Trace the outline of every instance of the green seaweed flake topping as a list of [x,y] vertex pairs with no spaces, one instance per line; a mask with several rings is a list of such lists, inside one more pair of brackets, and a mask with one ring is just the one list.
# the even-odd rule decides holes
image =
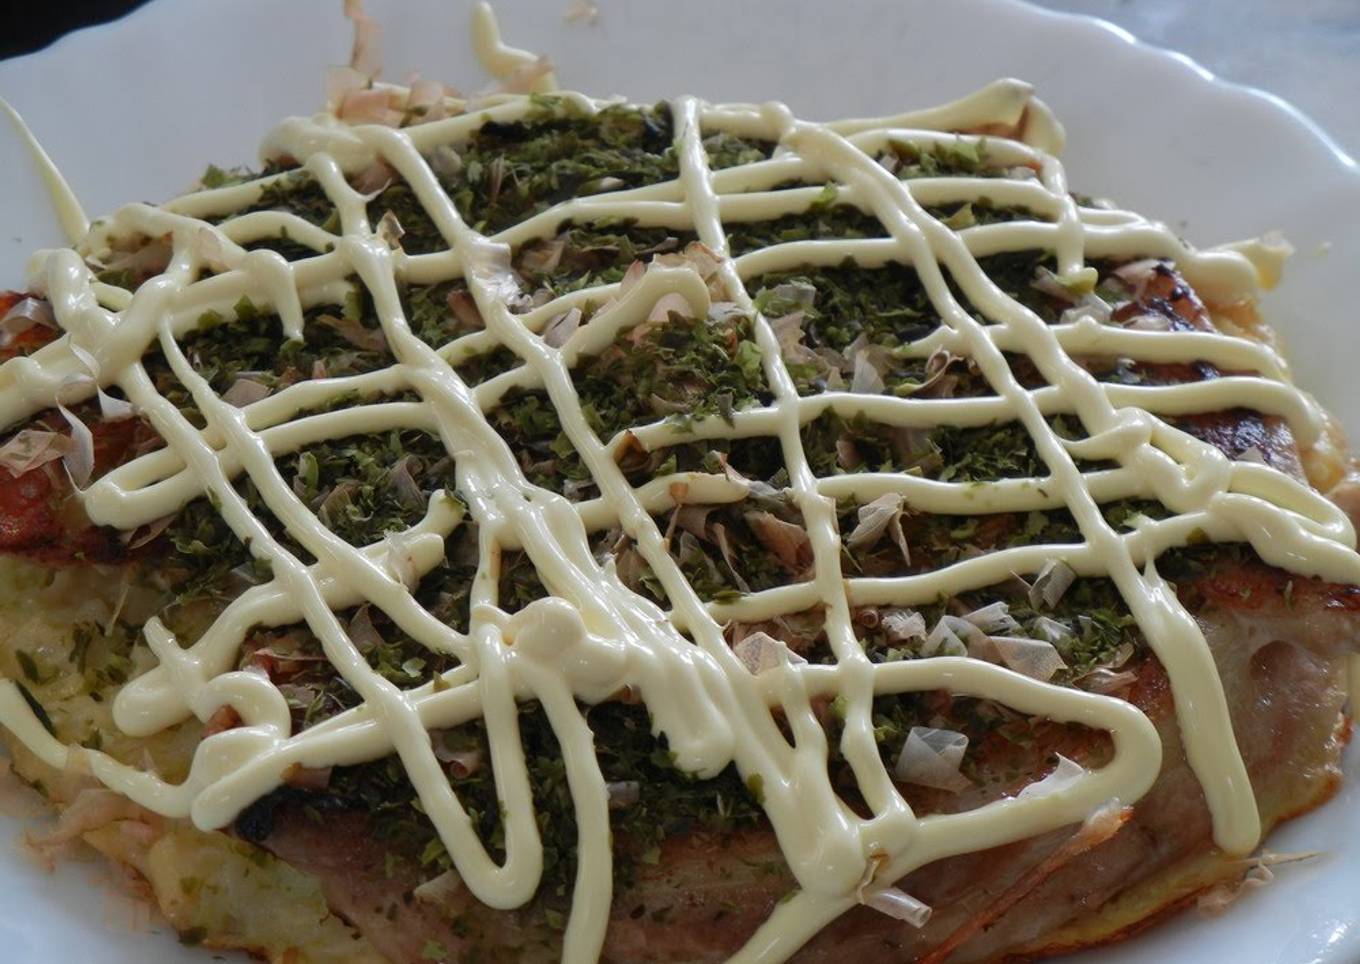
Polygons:
[[[644,865],[655,863],[657,850],[665,839],[697,831],[724,834],[763,823],[763,812],[732,766],[713,779],[699,780],[676,768],[664,740],[655,736],[643,706],[610,702],[582,709],[594,734],[600,766],[606,781],[619,787],[619,799],[628,803],[611,810],[616,878],[626,885]],[[560,745],[539,703],[529,702],[520,705],[519,725],[544,849],[544,874],[538,893],[539,907],[565,911],[575,872],[577,827]],[[402,853],[416,855],[430,878],[453,865],[430,822],[417,810],[415,794],[398,759],[392,757],[369,764],[335,770],[328,794],[373,814],[381,837]],[[495,788],[485,727],[481,720],[434,734],[441,743],[482,761],[472,772],[451,778],[452,783],[479,834],[496,859],[503,859],[504,835],[501,808]]]
[[588,287],[619,282],[633,261],[649,261],[654,255],[675,252],[696,239],[694,232],[673,230],[662,227],[642,227],[627,219],[602,219],[590,223],[574,224],[565,222],[553,238],[529,242],[515,252],[515,267],[530,287],[541,289],[554,297]]
[[621,430],[665,418],[687,421],[716,415],[730,420],[734,412],[770,398],[763,373],[761,354],[755,342],[750,316],[735,314],[713,315],[697,320],[673,311],[666,321],[647,323],[622,334],[611,347],[578,363],[573,376],[587,422],[605,440]]
[[[243,297],[235,306],[231,318],[210,310],[200,317],[197,328],[180,339],[181,349],[195,370],[218,395],[228,392],[239,378],[249,379],[274,393],[306,379],[362,374],[383,368],[392,363],[383,335],[371,313],[359,321],[363,306],[320,306],[305,311],[303,341],[287,339],[281,318]],[[153,351],[143,360],[156,388],[198,427],[204,423],[187,390],[180,383],[159,351]]]
[[761,248],[798,241],[859,239],[885,237],[888,233],[877,218],[852,205],[835,203],[835,192],[833,188],[826,192],[826,200],[815,202],[807,212],[790,214],[766,221],[729,222],[724,225],[730,249],[734,256],[739,256]]
[[[225,187],[272,175],[281,175],[263,188],[256,202],[230,214],[231,219],[258,211],[275,211],[291,214],[332,233],[338,233],[340,228],[338,212],[321,186],[310,173],[300,170],[291,170],[271,164],[260,175],[241,169],[226,172],[211,166],[201,180],[205,187]],[[266,249],[276,251],[290,261],[316,256],[320,252],[289,237],[286,231],[276,238],[263,238],[244,245],[249,250]],[[210,219],[210,223],[219,223],[227,218]]]
[[[467,142],[456,146],[457,164],[450,166],[436,165],[441,183],[463,218],[480,233],[495,233],[571,198],[648,185],[677,177],[678,169],[668,106],[638,108],[625,105],[608,106],[593,116],[574,109],[569,102],[558,100],[542,106],[538,116],[519,123],[486,122]],[[407,253],[418,254],[444,249],[446,243],[408,185],[398,179],[368,205],[369,218],[374,224],[389,210],[397,217],[406,233],[401,242]]]
[[[350,437],[312,445],[297,453],[280,455],[274,463],[293,490],[329,529],[352,545],[361,546],[380,541],[386,533],[408,529],[425,515],[429,498],[453,485],[452,462],[437,439],[421,431],[397,431]],[[181,574],[176,582],[181,602],[204,598],[228,599],[252,583],[266,580],[268,567],[254,559],[246,545],[233,533],[210,498],[198,498],[181,509],[164,533],[174,551],[166,568]],[[244,476],[235,486],[253,512],[287,548],[309,563],[312,557],[288,535],[269,510],[253,481]]]
[[776,146],[774,142],[743,137],[727,132],[720,131],[704,136],[703,143],[710,168],[715,171],[759,162],[770,158]]
[[577,197],[648,185],[675,178],[679,173],[669,106],[663,103],[652,107],[608,106],[593,116],[578,114],[563,102],[564,114],[528,123],[486,123],[462,152],[462,172],[455,183],[445,185],[464,217],[483,233],[499,231],[557,203]]
[[[982,482],[1010,478],[1042,477],[1048,473],[1028,431],[1019,421],[971,428],[946,425],[923,428],[896,427],[872,421],[860,413],[847,418],[830,411],[803,427],[802,437],[812,470],[822,476],[862,471],[905,472],[947,482]],[[1062,437],[1079,440],[1085,433],[1073,419],[1061,416],[1049,419],[1049,425]],[[1078,460],[1078,467],[1086,472],[1109,467],[1109,463]]]
[[594,482],[575,448],[563,430],[558,413],[542,390],[512,392],[506,395],[497,406],[486,413],[487,419],[506,442],[519,461],[521,469],[532,484],[564,495],[573,500],[591,498],[596,492]]

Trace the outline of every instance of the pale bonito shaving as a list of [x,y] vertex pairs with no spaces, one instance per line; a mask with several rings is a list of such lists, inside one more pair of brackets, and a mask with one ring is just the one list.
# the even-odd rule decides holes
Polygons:
[[[1089,279],[1086,257],[1168,256],[1212,300],[1250,293],[1277,273],[1280,247],[1263,242],[1195,252],[1165,228],[1128,212],[1077,206],[1056,157],[1062,130],[1024,83],[1002,80],[949,105],[896,117],[809,124],[779,105],[711,105],[685,96],[672,101],[681,171],[677,181],[570,201],[487,239],[462,221],[425,158],[491,120],[517,121],[537,108],[526,96],[483,97],[478,111],[403,129],[342,123],[332,112],[282,122],[266,149],[297,158],[335,204],[342,229],[336,235],[280,211],[207,223],[254,202],[269,179],[184,196],[159,207],[131,204],[91,229],[73,195],[23,126],[78,251],[97,252],[119,235],[171,236],[170,266],[133,294],[95,282],[77,250],[43,251],[32,262],[30,287],[48,297],[65,336],[0,368],[0,422],[10,424],[84,391],[115,383],[168,444],[103,476],[78,495],[92,520],[127,530],[159,520],[205,492],[275,577],[243,595],[187,650],[153,617],[144,634],[161,664],[120,691],[114,719],[130,735],[146,735],[230,705],[244,724],[202,740],[183,785],[48,736],[13,683],[0,682],[0,721],[50,766],[63,767],[74,753],[106,785],[158,813],[221,829],[294,768],[355,764],[397,752],[469,891],[492,908],[516,908],[534,896],[544,863],[517,724],[517,702],[540,700],[561,744],[579,828],[578,873],[562,958],[594,962],[604,943],[611,899],[610,796],[577,701],[598,702],[629,686],[641,696],[681,766],[707,777],[731,764],[763,786],[763,804],[798,886],[732,960],[780,961],[858,901],[923,924],[929,908],[890,886],[917,866],[1068,826],[1139,799],[1158,776],[1162,745],[1149,719],[1123,700],[1050,684],[965,655],[872,665],[851,628],[852,605],[910,606],[1039,571],[1056,556],[1077,574],[1112,577],[1170,678],[1188,755],[1212,811],[1216,843],[1234,854],[1252,851],[1262,830],[1217,674],[1201,631],[1154,569],[1155,555],[1196,535],[1250,543],[1267,563],[1341,583],[1360,582],[1353,530],[1345,515],[1315,492],[1261,463],[1233,461],[1154,416],[1242,405],[1286,417],[1304,445],[1318,437],[1320,416],[1267,347],[1208,332],[1116,331],[1088,317],[1051,327],[991,284],[975,257],[1042,246],[1056,250],[1060,280]],[[944,323],[913,349],[925,357],[942,348],[974,360],[997,396],[931,401],[837,392],[800,399],[768,322],[757,315],[755,328],[773,403],[696,425],[686,438],[776,434],[815,555],[813,580],[706,606],[684,579],[651,515],[672,507],[678,482],[694,501],[735,501],[746,493],[740,481],[687,472],[633,490],[612,458],[622,439],[596,440],[576,399],[568,368],[677,297],[702,318],[714,295],[691,267],[654,265],[631,283],[567,295],[524,315],[511,314],[510,245],[550,233],[561,220],[618,216],[693,230],[719,260],[715,283],[726,299],[754,313],[743,278],[807,264],[913,264]],[[1067,771],[1033,791],[958,814],[915,816],[880,759],[869,716],[873,696],[941,688],[1110,732],[1116,752],[1103,769]],[[323,439],[401,427],[435,432],[448,448],[482,548],[467,635],[444,626],[415,602],[410,587],[442,560],[444,540],[463,520],[457,502],[436,494],[418,526],[355,549],[325,529],[275,469],[274,458]],[[395,365],[366,375],[304,382],[239,408],[216,396],[175,343],[206,310],[228,311],[243,295],[275,311],[288,337],[302,337],[305,307],[344,301],[355,276],[369,289]],[[1050,470],[1048,478],[964,486],[887,473],[816,479],[802,451],[799,427],[828,408],[896,425],[1021,420]],[[834,498],[878,499],[889,494],[937,514],[1070,508],[1083,543],[1001,550],[936,572],[893,579],[845,579]],[[265,676],[232,669],[249,630],[304,621],[365,703],[294,735],[284,697]],[[512,388],[543,388],[602,495],[579,506],[527,482],[511,452],[481,414]],[[878,216],[889,238],[789,243],[729,259],[723,222],[769,218],[807,207],[819,189],[769,190],[798,177],[840,183],[839,199]],[[492,861],[450,785],[427,733],[483,717],[506,827],[504,864]],[[1039,178],[1022,182],[945,178],[901,182],[872,159],[891,139],[932,143],[978,127],[1020,129],[1020,140],[988,137],[989,160],[1038,168]],[[463,664],[415,689],[401,691],[369,669],[334,612],[363,603],[375,605],[418,642]],[[381,160],[409,183],[450,250],[411,257],[380,236],[350,178]],[[755,621],[814,605],[824,606],[834,666],[780,658],[743,662],[722,637],[722,620]],[[430,283],[464,276],[487,328],[435,350],[414,337],[401,312],[396,282]],[[1140,388],[1098,384],[1068,353],[1100,349],[1151,361],[1204,360],[1261,373],[1186,385]],[[673,602],[669,613],[631,592],[589,552],[588,532],[616,525],[632,538]],[[846,709],[841,748],[873,816],[859,817],[832,790],[814,700],[838,696]],[[552,594],[510,617],[496,605],[498,546],[523,548]],[[1052,218],[950,230],[921,205],[982,196]],[[773,159],[715,173],[700,139],[719,130],[778,141]],[[476,10],[473,37],[482,63],[502,79],[540,60],[503,44],[489,7]],[[158,345],[209,424],[200,432],[154,389],[139,359]],[[1156,494],[1176,515],[1121,535],[1103,520],[1100,501]],[[472,390],[452,371],[453,360],[501,343],[525,364]],[[307,567],[275,540],[231,485],[243,471],[253,479],[270,511],[318,561]],[[422,402],[374,402],[322,414],[300,414],[356,389],[367,394],[416,391]],[[320,253],[297,263],[240,245],[283,232]],[[586,323],[550,340],[539,336],[553,319],[601,295],[613,299]],[[1025,349],[1051,387],[1029,392],[1017,383],[1001,352]],[[1081,443],[1058,439],[1043,416],[1074,412],[1091,432]],[[634,432],[649,447],[682,437],[677,426],[659,423]],[[945,285],[945,270],[993,325],[970,318]],[[1073,458],[1118,459],[1120,468],[1082,475]],[[573,108],[594,113],[610,102],[560,92]],[[788,720],[793,746],[774,723],[773,706]]]

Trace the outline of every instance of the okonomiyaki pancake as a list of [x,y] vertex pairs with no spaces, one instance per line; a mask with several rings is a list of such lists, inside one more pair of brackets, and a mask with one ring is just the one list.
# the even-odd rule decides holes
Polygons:
[[123,866],[185,940],[283,962],[1021,961],[1123,938],[1185,905],[1223,906],[1279,859],[1261,848],[1273,826],[1324,801],[1337,788],[1360,620],[1356,474],[1338,424],[1298,387],[1256,303],[1289,252],[1278,238],[1196,249],[1160,222],[1074,192],[1061,161],[1062,127],[1026,84],[1004,79],[946,105],[889,117],[809,123],[779,104],[627,103],[558,89],[546,62],[503,45],[485,7],[473,32],[498,90],[467,98],[431,82],[377,83],[369,20],[351,4],[359,39],[324,112],[275,127],[256,170],[210,168],[192,191],[160,205],[133,203],[91,223],[51,171],[72,247],[38,252],[23,290],[0,295],[0,720],[16,773],[60,812],[30,843],[48,858],[87,844]]

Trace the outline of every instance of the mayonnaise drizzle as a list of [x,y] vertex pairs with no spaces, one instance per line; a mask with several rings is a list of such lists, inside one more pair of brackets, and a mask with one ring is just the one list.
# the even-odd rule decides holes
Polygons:
[[[534,896],[544,865],[515,707],[538,699],[559,739],[577,815],[579,865],[563,960],[593,962],[604,944],[611,899],[608,795],[580,707],[632,687],[685,769],[711,776],[730,764],[762,783],[765,808],[798,887],[733,960],[781,961],[859,898],[925,864],[1078,823],[1111,800],[1134,803],[1157,779],[1162,747],[1152,723],[1128,702],[1030,679],[980,660],[952,657],[873,665],[850,624],[854,605],[913,605],[1039,570],[1050,557],[1114,580],[1170,678],[1184,746],[1213,814],[1215,841],[1230,853],[1252,850],[1262,828],[1205,637],[1155,569],[1157,554],[1200,537],[1249,543],[1266,562],[1340,583],[1360,582],[1354,532],[1344,513],[1307,487],[1264,465],[1237,462],[1155,417],[1243,406],[1285,418],[1304,445],[1321,430],[1315,404],[1285,381],[1283,362],[1268,346],[1216,333],[1119,330],[1086,317],[1052,327],[997,289],[975,261],[986,254],[1040,247],[1055,250],[1061,275],[1077,277],[1090,257],[1168,256],[1211,300],[1244,297],[1278,273],[1279,247],[1261,244],[1196,252],[1163,226],[1123,211],[1078,207],[1056,157],[1062,129],[1024,83],[1002,80],[949,105],[895,117],[809,124],[779,105],[710,105],[686,96],[672,102],[681,172],[677,181],[568,201],[491,238],[462,220],[423,156],[438,145],[460,143],[488,120],[516,121],[534,109],[526,97],[490,96],[479,111],[403,130],[345,124],[330,113],[282,122],[266,149],[298,158],[336,206],[341,230],[334,234],[286,213],[258,212],[208,223],[254,202],[271,179],[191,194],[158,207],[131,204],[91,230],[68,187],[14,112],[80,252],[95,255],[120,235],[170,236],[174,254],[167,270],[132,294],[97,282],[75,250],[40,251],[29,284],[49,298],[65,335],[40,351],[0,366],[0,423],[12,424],[74,394],[68,376],[87,371],[75,347],[95,357],[99,383],[118,385],[168,444],[103,476],[78,495],[93,521],[131,530],[209,493],[234,533],[272,565],[274,580],[246,591],[187,649],[154,617],[144,633],[160,664],[122,689],[113,709],[121,729],[142,737],[230,705],[244,725],[203,739],[180,785],[47,735],[12,682],[0,681],[0,722],[53,767],[80,753],[100,781],[155,811],[218,829],[281,782],[291,766],[347,765],[397,753],[467,887],[490,907],[517,908]],[[559,222],[616,216],[693,231],[718,256],[722,295],[753,315],[772,403],[686,428],[662,422],[633,431],[644,445],[763,434],[778,437],[817,563],[812,580],[705,605],[684,578],[653,518],[685,491],[692,502],[734,502],[747,494],[739,480],[686,472],[631,488],[614,462],[623,438],[596,439],[571,385],[570,367],[644,319],[662,296],[679,295],[701,316],[714,296],[696,270],[653,265],[629,291],[609,284],[515,315],[508,309],[510,247],[553,232]],[[921,356],[943,347],[974,359],[996,396],[924,401],[844,393],[799,397],[769,323],[755,312],[744,280],[766,272],[839,263],[849,255],[868,267],[895,260],[915,267],[944,325],[911,348]],[[874,696],[942,688],[1110,733],[1112,762],[1053,793],[1004,799],[962,814],[916,816],[881,763],[869,713]],[[451,454],[481,548],[468,633],[454,632],[414,602],[409,585],[439,564],[462,508],[439,494],[415,528],[357,549],[334,537],[293,493],[273,459],[323,440],[398,427],[436,433]],[[396,363],[372,374],[301,382],[241,409],[224,402],[191,367],[176,342],[206,310],[228,311],[244,295],[278,313],[287,337],[305,338],[304,309],[343,301],[355,277],[368,289]],[[1048,469],[1046,477],[965,485],[885,473],[816,478],[803,451],[799,428],[829,409],[897,425],[1024,423]],[[1003,549],[930,572],[888,580],[845,577],[834,500],[901,493],[916,510],[949,515],[1068,508],[1082,532],[1081,544]],[[249,630],[305,622],[363,704],[294,735],[283,696],[266,677],[232,669]],[[602,495],[578,506],[531,484],[483,414],[513,389],[543,389]],[[888,238],[793,242],[729,258],[724,225],[806,209],[819,189],[772,190],[792,178],[842,184],[838,198],[878,217]],[[506,826],[504,863],[492,860],[436,760],[426,731],[484,718]],[[955,177],[900,181],[872,159],[892,139],[929,143],[980,127],[1019,129],[1019,139],[988,138],[990,159],[1039,171],[1029,182]],[[821,605],[835,665],[787,665],[754,677],[732,654],[721,632],[726,619],[753,621]],[[334,613],[368,602],[421,643],[462,663],[440,679],[403,692],[370,670]],[[348,178],[381,158],[409,183],[449,249],[415,257],[382,242]],[[487,326],[435,350],[411,333],[397,297],[397,282],[423,283],[463,276]],[[1207,361],[1245,374],[1185,385],[1144,387],[1098,384],[1071,356],[1111,353],[1151,362]],[[672,600],[669,612],[632,593],[590,553],[588,534],[617,525],[631,537]],[[827,778],[827,743],[812,702],[838,695],[846,707],[841,748],[872,815],[861,817],[840,800]],[[552,594],[511,616],[497,606],[499,551],[525,550]],[[923,206],[986,196],[1041,218],[950,231]],[[718,129],[779,141],[773,159],[717,172],[710,170],[701,137]],[[536,63],[533,55],[504,45],[488,7],[477,8],[473,33],[483,65],[502,79]],[[207,421],[200,432],[156,391],[139,360],[158,346]],[[1119,534],[1101,516],[1102,501],[1159,497],[1175,515]],[[471,389],[452,369],[462,357],[504,344],[524,365]],[[271,535],[232,486],[247,474],[271,512],[317,561],[307,566]],[[551,317],[590,298],[607,304],[557,349],[538,336]],[[285,231],[318,255],[294,263],[242,245]],[[1002,352],[1026,351],[1050,387],[1024,390]],[[1091,436],[1079,443],[1059,439],[1043,416],[1075,413]],[[970,317],[948,289],[948,275],[990,323]],[[308,413],[351,391],[366,401],[339,411]],[[1119,468],[1082,474],[1075,458],[1117,460]],[[572,108],[593,113],[609,102],[563,92]],[[413,391],[420,403],[380,400]]]
[[0,97],[0,108],[7,116],[37,162],[62,228],[73,245],[89,232],[89,221],[74,193],[62,174],[50,158],[20,114],[4,99]]

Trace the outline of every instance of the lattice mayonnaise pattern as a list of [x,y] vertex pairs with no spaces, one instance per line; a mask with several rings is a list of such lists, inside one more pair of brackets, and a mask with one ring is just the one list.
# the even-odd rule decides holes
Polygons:
[[[429,165],[435,149],[465,140],[487,121],[516,122],[548,109],[595,113],[607,104],[578,94],[491,97],[480,110],[413,127],[350,126],[330,114],[282,123],[267,149],[296,158],[337,209],[337,234],[281,211],[240,212],[285,174],[181,197],[162,206],[130,205],[96,226],[79,247],[92,252],[117,236],[172,237],[170,266],[134,294],[96,281],[76,250],[44,251],[32,275],[66,333],[56,342],[0,368],[0,419],[6,424],[115,383],[168,444],[101,477],[80,494],[92,520],[126,529],[153,522],[206,493],[236,535],[273,568],[273,581],[247,590],[187,649],[154,617],[144,633],[160,664],[119,693],[114,718],[127,733],[143,736],[229,705],[243,724],[202,740],[186,783],[175,786],[93,750],[63,746],[43,730],[12,683],[0,683],[0,719],[53,767],[79,752],[99,779],[151,809],[216,829],[280,783],[289,768],[353,764],[396,752],[469,890],[493,908],[519,907],[535,894],[544,864],[517,720],[518,702],[539,700],[561,744],[578,822],[578,872],[563,959],[594,961],[603,943],[612,893],[608,793],[580,707],[630,688],[640,696],[682,768],[710,776],[734,762],[744,777],[760,776],[764,807],[799,886],[734,959],[782,960],[837,915],[921,865],[1083,821],[1112,801],[1135,802],[1155,780],[1162,749],[1152,724],[1126,701],[1031,679],[981,660],[956,655],[873,664],[855,635],[853,606],[919,604],[1038,571],[1050,557],[1114,581],[1171,680],[1187,752],[1212,809],[1217,843],[1238,853],[1256,846],[1260,824],[1209,650],[1195,623],[1154,569],[1158,553],[1198,537],[1249,542],[1268,563],[1341,582],[1360,582],[1350,523],[1322,497],[1268,466],[1229,459],[1156,417],[1242,406],[1285,418],[1305,445],[1318,436],[1319,417],[1268,346],[1218,333],[1120,330],[1078,310],[1052,326],[1002,292],[976,263],[985,254],[1052,249],[1061,281],[1088,280],[1087,258],[1168,257],[1211,299],[1251,294],[1278,254],[1268,245],[1193,252],[1163,226],[1119,210],[1080,206],[1068,193],[1056,124],[1023,84],[1005,80],[945,107],[883,119],[811,124],[777,104],[713,106],[685,96],[672,102],[680,177],[665,183],[566,201],[488,238],[465,222]],[[706,604],[685,578],[653,516],[684,502],[732,503],[748,493],[738,478],[687,471],[633,488],[615,462],[624,434],[601,441],[589,427],[572,382],[572,366],[644,321],[662,299],[704,318],[716,298],[751,316],[772,401],[718,418],[654,422],[630,433],[647,450],[684,440],[776,436],[816,562],[811,580]],[[973,360],[994,396],[922,400],[833,390],[801,398],[769,321],[757,312],[744,281],[771,272],[849,260],[870,268],[893,261],[913,267],[944,324],[907,350],[923,358],[942,348]],[[1113,760],[1060,787],[949,815],[915,816],[881,761],[869,714],[872,697],[941,688],[1110,732]],[[293,491],[274,459],[315,442],[396,428],[430,431],[448,449],[480,545],[469,632],[459,634],[416,603],[411,587],[443,560],[445,540],[464,520],[460,502],[436,494],[419,525],[362,548],[339,539]],[[289,338],[306,338],[304,308],[344,302],[355,278],[367,289],[395,363],[377,372],[301,382],[241,408],[224,401],[187,359],[178,341],[207,310],[228,311],[243,295],[274,310]],[[895,492],[917,511],[953,515],[1066,508],[1084,541],[1001,549],[933,571],[895,578],[846,578],[835,499],[869,500]],[[1023,424],[1049,475],[966,484],[884,472],[818,478],[804,451],[802,427],[828,410],[895,426]],[[517,315],[509,251],[559,226],[616,217],[695,233],[717,260],[710,279],[684,264],[653,264],[640,278],[568,294]],[[363,704],[295,734],[283,695],[265,676],[233,669],[247,632],[304,621]],[[514,389],[544,390],[601,495],[580,505],[532,484],[484,414]],[[491,859],[436,758],[427,733],[483,717],[505,821],[505,862]],[[789,242],[729,258],[725,226],[807,210],[820,187],[775,189],[792,181],[838,184],[837,201],[876,217],[887,237]],[[821,607],[834,664],[784,663],[757,676],[732,653],[722,625]],[[369,602],[415,640],[461,665],[408,691],[372,672],[335,613]],[[874,160],[889,142],[950,143],[986,130],[988,163],[1037,170],[1037,179],[943,177],[901,181]],[[411,256],[367,215],[367,199],[348,180],[381,158],[411,187],[448,249]],[[486,328],[434,348],[411,332],[398,288],[463,277]],[[1072,356],[1089,352],[1258,373],[1156,388],[1099,383]],[[634,542],[671,601],[668,612],[630,590],[591,554],[589,534],[617,525]],[[835,695],[846,709],[841,751],[872,814],[862,818],[839,799],[827,776],[827,737],[812,706]],[[497,603],[501,550],[525,551],[551,594],[510,616]],[[1036,217],[953,230],[924,207],[985,197]],[[702,140],[715,131],[778,142],[771,159],[713,171]],[[208,423],[201,431],[155,388],[140,359],[157,347]],[[1175,514],[1119,533],[1100,514],[1103,501],[1157,497]],[[471,388],[453,370],[457,359],[506,346],[522,364]],[[270,512],[316,562],[302,562],[252,513],[233,482],[252,480]],[[557,348],[540,337],[551,319],[592,299],[605,304]],[[244,245],[284,233],[317,254],[295,262]],[[1026,353],[1048,386],[1024,389],[1002,352]],[[1059,438],[1045,417],[1072,413],[1089,432],[1081,442]],[[373,401],[315,412],[350,392],[364,399],[414,392],[420,401]],[[1075,459],[1112,459],[1119,467],[1082,474]],[[966,311],[946,278],[987,321]]]

